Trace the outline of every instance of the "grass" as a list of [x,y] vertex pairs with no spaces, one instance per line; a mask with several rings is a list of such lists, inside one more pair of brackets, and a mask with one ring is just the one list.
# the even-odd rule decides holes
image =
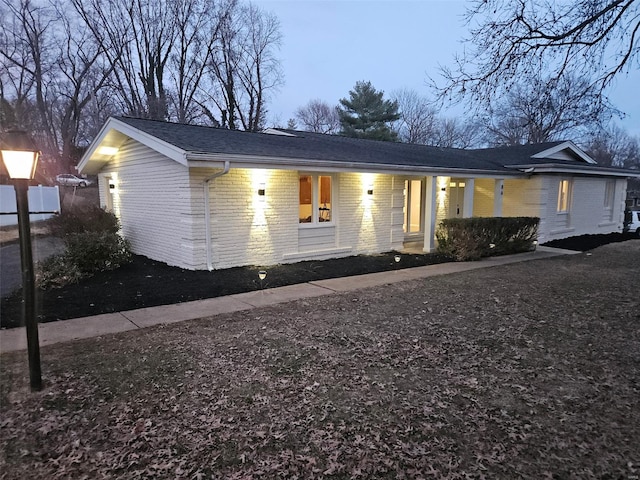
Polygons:
[[640,242],[635,241],[599,248],[592,253],[510,265],[372,288],[346,294],[304,300],[271,307],[43,348],[44,392],[29,394],[24,353],[3,354],[0,369],[0,478],[430,478],[631,478],[640,475],[640,356],[640,302],[637,295],[637,273],[640,269]]

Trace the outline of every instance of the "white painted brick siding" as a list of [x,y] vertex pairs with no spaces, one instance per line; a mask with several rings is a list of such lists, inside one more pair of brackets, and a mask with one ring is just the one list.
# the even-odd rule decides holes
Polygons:
[[[209,184],[211,223],[211,253],[215,269],[249,265],[265,266],[308,259],[321,259],[360,254],[369,254],[401,249],[403,241],[404,176],[351,173],[333,173],[333,223],[312,228],[299,225],[299,171],[239,169],[232,165],[229,173],[214,179]],[[124,235],[131,243],[134,253],[188,269],[207,269],[204,192],[204,181],[220,170],[205,168],[188,168],[138,143],[131,141],[123,146],[110,164],[99,174],[100,202],[105,206],[112,197],[112,206],[121,221]],[[574,176],[571,207],[566,228],[558,228],[557,201],[558,183],[564,176],[534,176],[528,179],[504,179],[503,216],[537,216],[541,217],[540,242],[586,233],[607,233],[621,230],[626,180],[616,180],[614,209],[611,222],[605,220],[604,198],[607,179]],[[494,179],[478,178],[475,183],[474,216],[489,216],[493,214]],[[441,177],[436,184],[436,210],[437,222],[447,217],[449,210],[449,177]],[[116,188],[109,192],[107,177],[115,179]],[[266,196],[258,196],[258,189],[264,183]],[[373,184],[373,196],[365,193],[369,184]]]
[[[393,192],[402,194],[402,187],[390,175],[370,175],[365,182],[372,181],[374,193],[370,198],[366,193],[361,174],[355,173],[334,174],[333,179],[333,226],[319,224],[316,229],[307,225],[300,226],[298,216],[298,204],[299,172],[283,170],[265,170],[258,174],[252,169],[236,169],[232,167],[229,173],[212,181],[210,186],[213,264],[215,269],[246,265],[268,265],[299,261],[305,259],[323,259],[365,253],[376,253],[402,248],[402,236],[392,235],[392,231],[402,230],[402,215],[393,214],[402,211],[402,204],[392,206]],[[335,235],[335,241],[324,244],[316,250],[301,245],[300,232],[306,237],[317,235]],[[204,233],[195,228],[198,255],[205,264]],[[193,169],[192,184],[201,184],[213,171]],[[257,194],[258,185],[264,181],[266,192],[263,203]],[[195,201],[196,212],[203,211]]]
[[130,241],[133,252],[159,261],[185,268],[194,268],[192,228],[193,224],[188,169],[177,163],[136,142],[130,141],[124,145],[111,163],[101,172],[99,189],[102,205],[107,205],[108,186],[104,177],[114,173],[116,177],[116,188],[113,195],[114,209],[120,220],[124,236]]
[[535,176],[528,179],[505,179],[503,193],[503,217],[517,217],[521,216],[540,217],[540,208],[546,194],[540,177]]
[[[614,208],[611,221],[602,221],[605,214],[604,200],[607,178],[601,178],[561,176],[545,176],[543,181],[546,203],[541,207],[542,218],[539,238],[541,242],[586,234],[603,234],[621,231],[623,218],[626,183],[625,179],[616,180]],[[572,181],[570,208],[568,214],[557,214],[557,200],[559,184],[564,178]]]
[[[216,269],[247,265],[269,265],[282,263],[284,254],[297,252],[298,244],[297,234],[298,220],[298,175],[297,171],[236,169],[232,168],[229,173],[212,181],[210,188],[213,265]],[[260,183],[265,183],[265,197],[260,197],[257,193]]]
[[474,201],[473,216],[480,217],[492,217],[494,210],[494,196],[495,180],[493,179],[479,178],[475,180],[474,193]]

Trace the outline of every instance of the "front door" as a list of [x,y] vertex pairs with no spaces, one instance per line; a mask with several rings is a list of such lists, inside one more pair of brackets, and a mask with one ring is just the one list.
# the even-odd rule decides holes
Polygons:
[[449,214],[448,218],[462,218],[463,216],[464,198],[465,182],[458,179],[451,179],[449,186]]
[[422,210],[423,205],[424,185],[424,181],[417,179],[405,180],[404,215],[404,220],[403,229],[406,237],[414,236],[418,236],[424,232],[424,218]]

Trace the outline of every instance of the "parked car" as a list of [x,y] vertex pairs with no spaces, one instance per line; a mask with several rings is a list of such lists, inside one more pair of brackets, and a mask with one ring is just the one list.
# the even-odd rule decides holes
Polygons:
[[640,235],[640,211],[632,211],[630,212],[631,216],[630,221],[627,228],[629,232],[635,232],[639,237]]
[[86,187],[93,182],[85,178],[78,177],[72,174],[61,174],[56,176],[56,181],[59,185],[66,186],[73,186]]

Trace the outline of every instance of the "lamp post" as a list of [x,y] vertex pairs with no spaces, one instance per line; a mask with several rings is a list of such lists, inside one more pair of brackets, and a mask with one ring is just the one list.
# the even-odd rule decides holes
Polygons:
[[38,328],[35,312],[35,281],[31,239],[28,194],[29,182],[34,176],[39,153],[30,137],[23,131],[12,130],[0,136],[0,153],[5,166],[14,186],[16,197],[21,259],[23,298],[23,316],[26,328],[31,391],[38,391],[42,389]]

